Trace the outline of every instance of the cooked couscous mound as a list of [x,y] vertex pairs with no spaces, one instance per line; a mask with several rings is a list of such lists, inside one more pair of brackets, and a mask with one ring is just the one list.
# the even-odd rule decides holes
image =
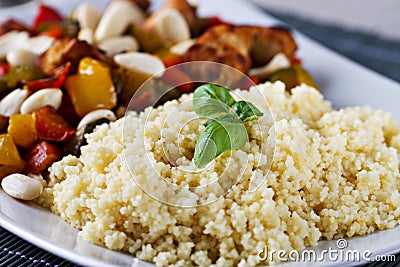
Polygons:
[[[196,117],[189,104],[176,109],[181,102],[190,100],[193,95],[187,95],[178,100],[169,102],[161,107],[138,114],[133,113],[109,125],[104,124],[88,137],[88,145],[82,148],[82,155],[78,158],[69,155],[52,166],[49,183],[41,202],[75,227],[81,229],[80,235],[83,239],[112,249],[128,252],[143,260],[153,262],[158,266],[254,266],[260,264],[257,253],[266,246],[271,250],[299,250],[316,245],[318,240],[356,236],[397,226],[400,219],[400,183],[399,174],[400,128],[388,113],[357,107],[334,110],[317,90],[303,85],[292,90],[292,94],[286,93],[283,83],[267,84],[258,87],[265,99],[261,99],[255,87],[248,91],[236,91],[239,95],[253,103],[266,114],[256,122],[248,123],[249,141],[243,149],[222,154],[210,167],[199,173],[187,174],[179,166],[195,168],[191,159],[197,138],[204,128],[201,123],[184,124]],[[242,178],[229,194],[210,204],[195,208],[181,208],[163,204],[144,193],[133,180],[126,162],[132,164],[131,171],[142,185],[158,171],[167,180],[177,184],[195,186],[204,184],[221,175],[229,160],[229,176],[243,174]],[[249,193],[249,179],[255,176],[266,177],[265,183],[254,193]],[[266,153],[274,151],[272,166],[267,155],[258,155],[262,141],[266,146]],[[262,106],[267,99],[274,118]],[[165,153],[165,147],[175,163],[170,164]],[[154,190],[164,190],[156,184],[151,184]],[[124,133],[124,124],[131,130]],[[172,111],[173,119],[167,119]],[[263,141],[258,137],[262,131]]]

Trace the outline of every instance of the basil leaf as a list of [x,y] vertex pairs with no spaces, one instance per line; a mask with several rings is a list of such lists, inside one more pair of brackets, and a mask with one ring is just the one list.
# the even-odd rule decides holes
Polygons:
[[236,102],[230,94],[229,90],[225,87],[217,86],[213,84],[206,84],[197,88],[194,93],[193,100],[193,110],[199,115],[203,117],[210,117],[215,116],[221,113],[225,113],[229,112],[229,108]]
[[233,110],[235,114],[239,117],[242,122],[245,122],[254,120],[264,115],[262,112],[251,103],[246,101],[237,101],[233,106]]
[[226,114],[210,120],[202,134],[198,138],[196,144],[194,155],[194,163],[199,168],[205,166],[215,158],[225,151],[242,148],[248,140],[248,136],[247,131],[243,124],[236,116],[230,114]]

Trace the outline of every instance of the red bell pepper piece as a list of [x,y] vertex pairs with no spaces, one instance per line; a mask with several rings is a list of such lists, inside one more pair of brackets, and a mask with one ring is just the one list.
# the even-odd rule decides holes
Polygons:
[[28,173],[38,174],[47,169],[51,164],[55,162],[61,158],[61,153],[59,149],[55,145],[45,141],[41,141],[34,146],[26,155],[26,159],[25,172]]
[[130,110],[134,110],[139,112],[142,111],[151,104],[150,101],[152,97],[152,95],[150,92],[146,91],[145,91],[138,97],[132,100],[129,104],[129,108]]
[[247,90],[252,86],[259,84],[259,79],[257,77],[253,76],[249,76],[240,80],[237,87],[243,89],[243,90]]
[[38,138],[41,140],[53,141],[56,142],[63,142],[67,141],[75,134],[75,130],[70,124],[65,121],[63,117],[58,114],[56,114],[53,108],[49,106],[47,106],[38,110],[33,113],[35,117],[35,127],[38,134]]
[[162,60],[166,68],[182,63],[183,61],[182,57],[179,55],[172,55],[174,56],[170,56],[163,59]]
[[4,76],[5,75],[9,72],[10,68],[10,66],[6,64],[2,63],[0,63],[0,76]]
[[301,58],[295,56],[292,60],[291,63],[293,65],[301,65],[302,61]]
[[38,12],[33,22],[32,27],[32,31],[36,32],[42,24],[46,23],[55,22],[60,22],[64,19],[63,18],[58,12],[51,7],[48,6],[41,3],[38,8]]
[[250,75],[249,78],[252,82],[256,85],[260,83],[259,79],[255,76]]
[[72,63],[68,62],[66,64],[57,68],[51,73],[51,77],[40,79],[38,80],[28,81],[25,83],[29,88],[30,90],[35,91],[46,88],[57,88],[62,87],[64,83],[67,76],[69,72],[71,64]]
[[43,35],[55,38],[58,38],[62,36],[63,32],[63,31],[60,26],[61,25],[51,25],[49,28],[41,32],[40,31],[40,35]]
[[194,87],[192,81],[192,80],[189,75],[188,75],[182,71],[175,67],[176,68],[170,68],[166,69],[161,79],[164,82],[170,85],[175,86],[176,86],[179,91],[184,92],[189,92],[193,91]]

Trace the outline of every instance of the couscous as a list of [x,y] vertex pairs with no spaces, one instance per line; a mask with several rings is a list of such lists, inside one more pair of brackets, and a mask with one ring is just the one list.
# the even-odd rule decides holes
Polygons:
[[[356,107],[334,110],[318,91],[303,84],[287,93],[282,82],[262,84],[247,91],[235,91],[240,96],[256,105],[266,115],[247,125],[250,140],[243,149],[224,153],[208,168],[199,173],[185,174],[179,166],[194,168],[190,156],[193,152],[197,136],[204,128],[201,123],[184,124],[196,117],[190,106],[179,103],[190,102],[192,95],[185,95],[178,100],[171,101],[156,109],[148,108],[141,114],[131,113],[118,121],[102,125],[88,136],[88,146],[82,147],[81,157],[68,156],[51,166],[50,179],[39,201],[82,232],[78,235],[85,240],[115,250],[128,252],[145,261],[153,262],[158,266],[254,266],[260,264],[257,253],[265,247],[277,250],[301,250],[308,246],[315,246],[320,239],[332,239],[362,235],[397,226],[400,218],[399,170],[400,130],[398,125],[388,113],[364,107]],[[185,208],[164,204],[145,193],[132,177],[131,172],[142,185],[148,182],[154,191],[164,189],[153,183],[155,174],[160,174],[171,183],[194,186],[202,185],[220,176],[229,160],[228,172],[232,176],[239,175],[243,176],[227,195],[199,207]],[[265,182],[253,193],[248,190],[250,177],[266,177]],[[174,164],[166,157],[165,148],[173,159]],[[264,109],[267,100],[272,112]],[[260,99],[257,89],[266,97]],[[267,155],[273,152],[273,162]],[[173,111],[173,120],[167,120]],[[259,149],[263,142],[266,150]]]

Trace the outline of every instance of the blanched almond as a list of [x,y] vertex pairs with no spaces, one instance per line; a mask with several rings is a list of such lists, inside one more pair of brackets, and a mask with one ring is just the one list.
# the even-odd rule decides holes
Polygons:
[[115,115],[112,111],[105,109],[99,109],[88,113],[89,114],[85,115],[79,123],[77,127],[77,129],[78,131],[85,126],[98,120],[104,118],[110,121],[114,121],[116,120],[116,116]]
[[28,39],[29,35],[29,33],[25,32],[12,31],[0,36],[0,58],[4,58],[9,52],[17,48],[24,42]]
[[118,65],[131,71],[137,72],[145,74],[149,76],[155,75],[157,77],[161,77],[165,69],[163,62],[157,57],[146,53],[136,52],[128,52],[130,53],[119,54],[114,56],[114,60]]
[[94,40],[94,34],[92,29],[88,28],[82,28],[78,33],[78,39],[82,41],[85,41],[90,44],[93,44]]
[[193,39],[188,39],[190,40],[185,40],[177,43],[170,48],[170,52],[177,55],[181,55],[185,54],[188,49],[194,44],[195,40]]
[[51,37],[47,36],[36,36],[34,37],[28,38],[26,41],[21,44],[21,48],[27,51],[29,51],[37,55],[41,55],[42,54],[50,48],[53,43],[55,39]]
[[16,49],[8,52],[6,56],[6,59],[10,66],[14,67],[17,66],[34,66],[39,56],[35,54],[29,51],[28,51],[21,49]]
[[196,7],[195,8],[199,6],[201,0],[189,0],[187,1],[192,7]]
[[142,10],[133,3],[129,1],[112,1],[106,9],[102,17],[99,22],[95,32],[95,37],[96,43],[109,37],[116,36],[122,34],[130,24],[132,24],[139,27],[143,23],[145,16]]
[[264,66],[257,68],[253,68],[248,71],[249,75],[254,76],[255,76],[260,79],[265,79],[270,75],[276,71],[280,69],[286,68],[291,66],[290,60],[287,58],[285,54],[281,52],[277,54],[271,59],[269,63]]
[[188,25],[185,19],[181,13],[174,9],[170,8],[164,10],[159,13],[157,17],[155,17],[155,26],[157,31],[167,44],[179,42],[190,39],[190,30]]
[[6,96],[0,101],[0,114],[5,116],[8,117],[14,114],[18,114],[20,110],[20,108],[22,104],[26,99],[28,95],[28,91],[26,90],[20,89],[16,89],[10,93]]
[[60,89],[56,88],[48,88],[46,89],[42,89],[36,92],[29,97],[23,102],[21,106],[20,111],[22,114],[28,114],[43,107],[48,105],[53,107],[53,108],[57,110],[60,106],[62,101],[62,92]]
[[32,200],[39,197],[43,192],[43,186],[40,181],[25,175],[16,173],[3,178],[1,185],[4,191],[11,196],[18,199],[25,200]]
[[94,6],[88,3],[82,3],[75,8],[72,13],[72,18],[78,21],[80,26],[80,28],[88,28],[94,31],[95,30],[97,25],[101,18],[102,14],[102,12]]
[[153,18],[158,16],[160,12],[162,12],[167,9],[173,9],[179,12],[185,19],[190,29],[192,29],[197,26],[196,25],[197,17],[195,13],[195,9],[189,4],[187,0],[165,0],[162,6],[151,15],[148,19],[150,22]]
[[131,52],[132,51],[137,51],[139,47],[138,43],[134,37],[132,36],[118,36],[114,37],[111,37],[106,39],[102,41],[98,44],[98,47],[107,53],[107,54],[112,56],[119,53],[127,51]]

